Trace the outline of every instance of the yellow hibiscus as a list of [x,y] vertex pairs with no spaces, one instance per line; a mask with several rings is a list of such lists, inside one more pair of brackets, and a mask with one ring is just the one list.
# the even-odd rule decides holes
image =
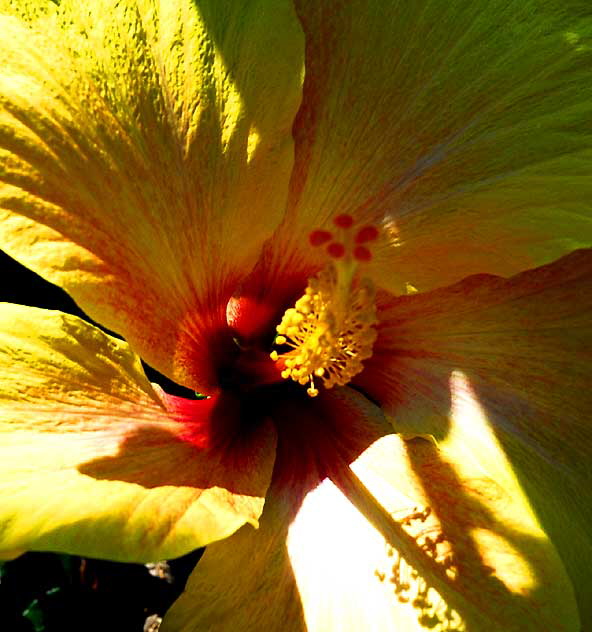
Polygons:
[[[91,318],[126,337],[127,344],[70,315],[5,303],[0,313],[0,548],[8,558],[30,548],[147,563],[209,545],[182,595],[162,622],[165,631],[226,630],[579,630],[592,626],[592,450],[590,377],[592,328],[592,225],[592,11],[587,0],[418,0],[413,2],[368,0],[106,0],[80,1],[0,0],[0,244],[5,251],[69,293]],[[210,397],[197,401],[171,396],[145,378],[139,357],[172,379]]]

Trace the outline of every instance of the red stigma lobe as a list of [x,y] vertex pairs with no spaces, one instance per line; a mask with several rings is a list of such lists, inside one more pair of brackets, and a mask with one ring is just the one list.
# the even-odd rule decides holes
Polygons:
[[324,244],[332,239],[332,235],[329,231],[323,230],[313,230],[309,235],[309,241],[313,247],[319,246]]
[[360,229],[357,234],[354,241],[358,244],[362,244],[367,242],[374,241],[378,237],[379,233],[378,229],[374,226],[368,225]]
[[362,262],[369,262],[372,258],[372,254],[369,249],[363,246],[356,246],[353,252],[353,255],[356,260]]
[[345,249],[344,245],[338,242],[331,242],[327,248],[328,254],[333,258],[338,259],[342,258],[345,254]]
[[352,216],[347,214],[339,214],[334,219],[334,224],[338,227],[344,229],[348,229],[353,225],[354,221]]

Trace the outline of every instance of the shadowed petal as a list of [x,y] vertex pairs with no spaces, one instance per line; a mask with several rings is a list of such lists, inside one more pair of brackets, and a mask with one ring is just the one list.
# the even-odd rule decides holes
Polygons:
[[[383,247],[376,252],[372,274],[383,287],[402,294],[407,281],[422,291],[453,282],[471,274],[483,272],[508,275],[552,261],[571,250],[592,245],[592,221],[589,210],[592,187],[591,117],[592,113],[592,10],[586,1],[528,0],[470,2],[382,0],[328,1],[298,0],[294,3],[306,37],[306,73],[302,105],[295,123],[295,160],[289,203],[292,213],[285,232],[300,238],[338,213],[350,213],[361,222],[380,222],[387,230]],[[288,266],[294,264],[282,251]]]
[[238,430],[240,412],[232,401],[216,398],[194,401],[157,394],[144,375],[139,358],[122,342],[106,335],[78,318],[53,311],[3,304],[0,313],[0,468],[0,554],[18,549],[49,550],[128,561],[147,561],[177,556],[230,534],[247,522],[257,526],[274,461],[275,433],[269,423],[251,424],[251,430]]
[[282,218],[293,157],[291,126],[301,96],[302,34],[289,2],[220,2],[181,0],[163,2],[98,0],[89,4],[63,0],[54,16],[28,26],[14,17],[0,16],[0,244],[8,253],[49,280],[64,287],[95,320],[124,335],[151,365],[173,378],[204,393],[217,387],[208,357],[210,341],[225,323],[225,305],[237,282],[252,267],[262,243]]
[[[577,251],[554,263],[507,279],[477,275],[445,289],[396,299],[382,313],[380,332],[373,357],[366,363],[367,369],[355,382],[391,415],[395,429],[407,434],[432,435],[444,453],[456,459],[474,459],[502,486],[517,476],[545,531],[552,537],[573,580],[585,622],[592,621],[591,605],[588,598],[592,585],[592,540],[589,533],[592,516],[592,447],[590,374],[592,363],[592,250]],[[503,450],[491,451],[497,441]]]
[[[327,445],[343,443],[338,435],[358,437],[361,454],[349,469],[346,459],[339,461],[331,449],[315,454],[314,441],[293,445],[293,461],[285,457],[281,425],[276,470],[257,533],[243,528],[230,538],[208,547],[183,594],[164,619],[163,631],[232,630],[248,629],[325,631],[330,630],[420,630],[426,628],[456,630],[540,630],[541,626],[559,630],[579,630],[572,589],[557,554],[536,523],[520,493],[510,494],[474,466],[444,460],[432,444],[421,439],[406,443],[394,434],[382,438],[366,449],[370,435],[362,436],[374,409],[376,428],[382,415],[358,395],[334,393],[326,397],[335,407],[334,426],[328,408],[317,408],[316,435],[321,446],[324,426]],[[306,436],[314,421],[302,418]],[[343,404],[348,402],[351,414],[344,414]],[[300,455],[302,471],[294,470]]]
[[346,389],[339,389],[322,395],[314,401],[301,393],[277,402],[273,417],[278,429],[278,445],[273,482],[268,494],[256,538],[252,539],[246,529],[241,529],[222,546],[209,546],[189,581],[185,592],[164,618],[162,632],[186,632],[198,630],[239,630],[250,629],[298,631],[306,629],[298,591],[291,568],[286,545],[287,531],[299,508],[303,498],[327,476],[328,468],[350,462],[379,437],[392,430],[380,411],[359,395]]

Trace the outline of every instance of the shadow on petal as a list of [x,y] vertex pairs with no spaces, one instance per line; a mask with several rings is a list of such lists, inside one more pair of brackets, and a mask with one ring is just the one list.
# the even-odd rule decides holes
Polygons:
[[[471,471],[445,460],[432,443],[419,439],[402,442],[395,435],[376,442],[352,467],[359,480],[346,469],[332,473],[331,478],[344,494],[383,537],[385,548],[380,561],[374,546],[375,581],[385,587],[391,601],[384,597],[382,607],[391,611],[390,618],[401,625],[415,619],[415,626],[444,630],[537,630],[541,629],[578,630],[578,617],[571,587],[557,553],[531,516],[527,507],[477,470]],[[355,546],[366,546],[364,540]],[[365,586],[360,585],[360,597]]]
[[[224,489],[234,494],[253,496],[261,495],[262,490],[260,477],[255,474],[262,463],[267,460],[269,445],[269,425],[261,420],[249,426],[239,422],[240,413],[236,403],[229,398],[192,401],[166,395],[169,409],[177,407],[176,413],[181,417],[178,424],[173,422],[170,430],[145,424],[138,427],[122,441],[116,455],[97,458],[79,465],[78,469],[81,473],[99,480],[113,480],[134,483],[148,489],[166,486],[202,489],[215,487]],[[193,411],[200,411],[201,417],[185,417]]]
[[380,410],[349,389],[337,389],[299,407],[283,401],[275,418],[279,431],[278,460],[258,531],[244,527],[228,539],[209,546],[181,596],[164,619],[162,631],[191,632],[200,629],[258,629],[322,632],[330,629],[388,631],[395,629],[473,630],[578,630],[570,586],[557,555],[524,506],[478,469],[468,470],[444,459],[432,443],[419,439],[406,442],[396,435],[386,434]]
[[[446,456],[473,462],[503,487],[507,485],[526,496],[542,527],[559,551],[577,594],[584,625],[592,621],[591,585],[592,545],[589,526],[592,519],[592,484],[590,414],[590,350],[592,342],[592,249],[576,251],[548,265],[506,279],[489,275],[471,276],[452,286],[410,296],[394,297],[385,302],[374,356],[367,363],[367,370],[356,379],[356,384],[382,405],[392,419],[395,428],[406,436],[432,435]],[[451,388],[456,402],[450,402]]]

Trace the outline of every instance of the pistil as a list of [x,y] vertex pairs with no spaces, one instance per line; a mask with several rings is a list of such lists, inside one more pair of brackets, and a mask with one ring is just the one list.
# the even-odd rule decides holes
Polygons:
[[284,366],[282,377],[289,378],[303,385],[308,384],[307,394],[314,398],[319,392],[314,379],[321,382],[325,388],[346,384],[363,369],[363,361],[372,355],[372,348],[377,336],[375,326],[377,322],[375,304],[375,292],[372,282],[360,275],[360,267],[373,257],[366,244],[377,238],[378,232],[374,226],[364,226],[355,230],[353,219],[347,215],[340,215],[333,220],[338,230],[337,240],[329,231],[322,230],[311,232],[310,241],[314,247],[324,246],[330,261],[316,276],[309,279],[304,295],[286,312],[277,328],[276,344],[289,346],[291,350],[281,355],[275,350],[270,355],[274,361],[282,360]]

